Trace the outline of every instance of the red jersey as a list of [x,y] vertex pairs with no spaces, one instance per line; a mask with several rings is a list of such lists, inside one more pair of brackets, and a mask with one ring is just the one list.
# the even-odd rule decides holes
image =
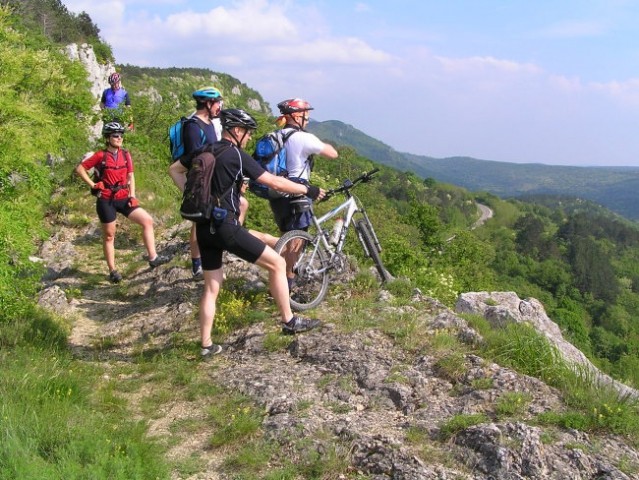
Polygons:
[[129,152],[124,149],[120,149],[115,153],[105,150],[99,151],[80,163],[87,170],[93,168],[99,170],[99,180],[103,182],[106,188],[100,192],[100,197],[106,199],[113,198],[117,200],[129,197],[129,192],[127,184],[128,180],[128,174],[133,172],[133,163]]

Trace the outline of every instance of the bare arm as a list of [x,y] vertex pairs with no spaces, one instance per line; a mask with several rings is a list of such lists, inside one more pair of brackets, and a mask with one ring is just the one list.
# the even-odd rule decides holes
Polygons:
[[188,172],[187,168],[183,166],[179,160],[171,164],[169,168],[169,174],[176,185],[183,193],[186,181],[186,173]]
[[334,147],[331,144],[325,143],[323,148],[319,153],[319,155],[332,159],[334,159],[338,157],[338,153]]
[[91,178],[90,177],[87,170],[85,169],[81,163],[76,166],[75,171],[80,177],[90,188],[94,188],[95,184]]
[[135,197],[135,184],[134,173],[130,172],[127,177],[129,192],[129,196],[131,197]]

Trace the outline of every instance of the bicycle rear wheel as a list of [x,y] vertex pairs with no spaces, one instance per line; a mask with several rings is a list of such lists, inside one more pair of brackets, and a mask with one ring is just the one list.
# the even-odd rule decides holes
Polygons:
[[275,246],[275,251],[286,259],[287,267],[292,264],[292,269],[295,274],[294,282],[290,290],[290,302],[291,308],[297,311],[307,310],[318,306],[325,298],[328,288],[328,255],[318,236],[314,237],[304,231],[297,230],[288,232],[281,236]]
[[364,219],[361,219],[356,222],[356,229],[360,240],[367,254],[373,261],[380,276],[382,283],[388,282],[392,279],[389,273],[385,268],[380,257],[380,252],[374,240],[374,235],[371,231],[372,226]]

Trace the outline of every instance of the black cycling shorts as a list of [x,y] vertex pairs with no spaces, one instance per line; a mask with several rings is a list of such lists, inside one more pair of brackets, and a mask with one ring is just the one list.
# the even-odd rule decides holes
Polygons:
[[127,197],[119,200],[98,198],[96,204],[96,211],[101,223],[105,224],[114,222],[116,219],[117,211],[127,217],[138,207],[131,208],[128,204],[130,198]]
[[200,249],[203,270],[216,270],[222,267],[222,257],[225,250],[251,263],[255,263],[265,250],[266,246],[262,241],[250,234],[248,230],[242,226],[236,223],[234,218],[214,229],[216,233],[212,234],[209,224],[196,224],[197,243]]

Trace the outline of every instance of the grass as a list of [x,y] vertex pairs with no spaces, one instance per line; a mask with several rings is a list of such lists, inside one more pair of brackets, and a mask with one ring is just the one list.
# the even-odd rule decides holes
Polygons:
[[440,438],[444,441],[446,441],[458,433],[472,426],[473,426],[488,422],[488,417],[482,413],[477,414],[460,414],[452,416],[440,425]]
[[30,348],[15,348],[2,353],[3,374],[0,378],[0,394],[2,398],[0,452],[0,478],[27,478],[50,479],[85,477],[99,479],[168,478],[169,467],[164,458],[161,446],[147,437],[145,423],[131,420],[125,404],[108,386],[95,392],[95,385],[99,385],[103,371],[94,365],[73,361],[66,352],[49,353]]

